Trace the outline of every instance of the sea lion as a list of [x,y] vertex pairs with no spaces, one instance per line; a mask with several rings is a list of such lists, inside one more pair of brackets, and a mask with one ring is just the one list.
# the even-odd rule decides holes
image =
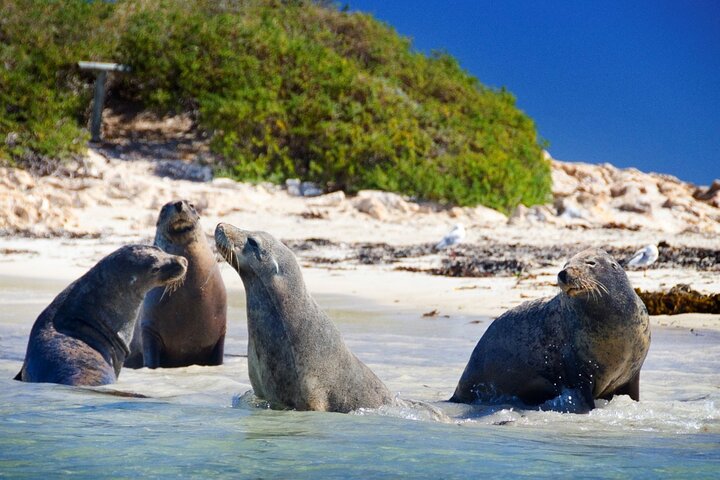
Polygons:
[[[595,399],[609,399],[615,395],[627,394],[634,400],[639,401],[639,382],[640,370],[650,345],[649,317],[644,304],[634,291],[624,271],[612,257],[601,249],[588,249],[573,256],[557,276],[561,292],[554,297],[527,302],[503,314],[492,323],[477,344],[450,401],[462,403],[520,401],[526,405],[562,411],[585,412],[595,408]],[[562,394],[565,400],[558,399]]]
[[101,260],[85,274],[63,290],[39,316],[32,327],[23,366],[16,379],[28,382],[41,382],[93,386],[115,383],[126,356],[140,306],[147,291],[158,286],[169,286],[181,280],[187,270],[187,260],[181,257],[167,254],[155,246],[131,245],[120,248]]
[[183,282],[176,290],[167,292],[162,288],[156,288],[147,293],[135,330],[130,355],[124,365],[131,368],[183,367],[194,364],[201,365],[219,365],[223,364],[224,343],[226,331],[226,290],[216,258],[199,223],[199,216],[193,205],[184,200],[167,203],[163,206],[158,217],[154,245],[171,254],[185,257],[188,261],[187,273]]
[[341,412],[345,413],[362,407],[375,408],[391,402],[392,396],[386,387],[371,370],[349,351],[336,327],[307,292],[300,268],[292,252],[283,244],[267,233],[243,231],[231,225],[220,223],[215,230],[215,240],[219,251],[241,277],[247,297],[248,345],[248,365],[250,381],[256,396],[265,400],[274,408]]

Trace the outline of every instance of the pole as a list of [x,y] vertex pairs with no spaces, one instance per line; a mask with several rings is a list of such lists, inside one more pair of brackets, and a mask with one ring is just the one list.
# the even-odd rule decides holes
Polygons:
[[104,62],[98,62],[78,61],[79,69],[95,71],[96,75],[94,92],[93,109],[91,121],[91,141],[100,143],[101,139],[102,115],[105,93],[105,85],[108,71],[119,72],[129,72],[131,68],[126,65]]
[[105,93],[105,85],[107,74],[107,72],[103,70],[98,70],[95,82],[94,97],[91,125],[91,138],[93,142],[99,142],[101,139],[101,133],[102,115]]

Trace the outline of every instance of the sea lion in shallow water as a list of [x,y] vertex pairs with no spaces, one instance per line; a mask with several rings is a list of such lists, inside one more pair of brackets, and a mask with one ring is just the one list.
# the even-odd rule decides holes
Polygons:
[[[626,394],[639,401],[639,382],[640,370],[650,345],[649,317],[644,304],[634,291],[624,271],[612,257],[601,249],[588,249],[573,256],[558,275],[558,284],[562,291],[554,297],[524,303],[500,316],[491,324],[476,346],[450,401],[462,403],[520,401],[526,405],[563,411],[584,412],[595,408],[595,399],[609,399],[615,395]],[[563,395],[566,401],[551,402]]]
[[219,365],[223,364],[224,343],[226,331],[226,290],[216,258],[201,227],[198,214],[193,205],[185,200],[168,202],[162,208],[158,218],[154,245],[171,254],[185,257],[188,262],[187,273],[183,282],[176,290],[166,292],[164,288],[156,288],[147,293],[134,333],[130,355],[124,365],[131,368],[183,367],[190,365]]
[[308,293],[298,264],[292,252],[268,233],[243,231],[231,225],[220,223],[215,230],[215,239],[219,251],[242,278],[247,298],[248,344],[248,365],[250,380],[256,396],[267,401],[274,407],[307,410],[346,412],[363,407],[374,408],[391,402],[392,396],[386,387],[371,370],[349,351],[336,327]]
[[121,248],[102,259],[85,274],[62,291],[38,317],[31,331],[23,367],[16,379],[28,382],[42,382],[93,386],[114,383],[120,373],[134,329],[140,306],[147,291],[154,287],[170,285],[181,280],[186,270],[187,262],[184,258],[167,254],[156,247],[141,245],[129,245]]

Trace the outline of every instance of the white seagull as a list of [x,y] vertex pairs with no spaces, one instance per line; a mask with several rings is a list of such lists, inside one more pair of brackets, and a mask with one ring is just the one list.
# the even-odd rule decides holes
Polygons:
[[639,250],[627,261],[626,266],[639,267],[646,267],[650,265],[656,261],[659,256],[659,252],[657,246],[654,244],[649,244]]
[[465,236],[465,229],[463,224],[459,223],[454,225],[453,229],[446,235],[442,239],[442,240],[435,245],[435,250],[440,250],[448,248],[460,244],[463,240]]

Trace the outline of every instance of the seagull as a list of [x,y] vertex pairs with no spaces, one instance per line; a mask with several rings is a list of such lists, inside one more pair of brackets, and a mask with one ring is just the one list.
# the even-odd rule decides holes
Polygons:
[[649,244],[639,250],[626,262],[626,266],[631,267],[646,267],[652,264],[658,259],[659,253],[657,246],[654,244]]
[[455,246],[461,243],[465,236],[465,229],[463,224],[459,223],[454,225],[453,229],[446,235],[442,239],[442,240],[435,245],[435,250],[440,250]]

